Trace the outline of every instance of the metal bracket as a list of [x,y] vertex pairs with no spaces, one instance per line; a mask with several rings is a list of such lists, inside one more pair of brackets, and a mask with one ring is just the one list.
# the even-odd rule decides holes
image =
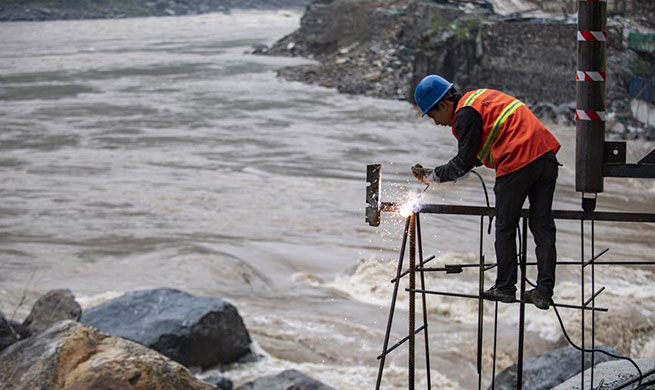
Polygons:
[[626,141],[606,141],[604,144],[604,153],[603,162],[606,164],[610,163],[613,164],[626,164]]
[[638,160],[638,164],[655,164],[655,150],[653,150],[639,161]]
[[365,212],[365,221],[371,226],[380,226],[381,204],[381,164],[372,164],[367,166],[367,182],[370,183],[367,187],[366,192],[366,200],[367,206]]
[[655,150],[652,151],[635,164],[626,164],[626,141],[606,141],[604,145],[603,168],[603,177],[647,178],[655,178]]

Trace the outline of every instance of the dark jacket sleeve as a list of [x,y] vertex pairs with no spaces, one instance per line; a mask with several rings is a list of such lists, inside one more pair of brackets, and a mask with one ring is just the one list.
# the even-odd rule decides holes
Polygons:
[[477,157],[477,152],[481,141],[482,131],[482,119],[480,114],[472,108],[468,107],[464,107],[457,112],[455,119],[455,131],[458,136],[458,150],[457,155],[446,164],[436,167],[435,171],[441,182],[452,181],[457,179],[470,171],[474,167],[482,164]]

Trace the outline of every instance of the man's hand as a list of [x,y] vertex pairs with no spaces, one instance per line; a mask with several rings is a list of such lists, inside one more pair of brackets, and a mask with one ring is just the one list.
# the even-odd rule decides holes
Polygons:
[[416,179],[424,184],[428,185],[432,183],[438,182],[438,179],[435,179],[432,169],[424,168],[421,164],[417,164],[411,168],[413,174]]

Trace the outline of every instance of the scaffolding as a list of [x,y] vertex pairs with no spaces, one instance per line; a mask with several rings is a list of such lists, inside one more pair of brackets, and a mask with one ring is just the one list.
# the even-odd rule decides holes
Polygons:
[[[376,390],[380,389],[387,355],[408,342],[408,390],[415,390],[416,348],[416,337],[423,333],[425,349],[425,364],[427,371],[427,390],[431,389],[429,338],[429,327],[427,311],[427,295],[437,295],[478,300],[478,331],[476,365],[478,377],[478,389],[482,388],[483,375],[482,362],[484,315],[484,300],[482,294],[485,289],[484,273],[496,267],[496,263],[486,262],[484,251],[484,217],[495,217],[495,208],[487,207],[435,204],[426,204],[421,206],[406,219],[395,277],[392,281],[393,290],[382,351],[377,357],[379,361]],[[553,210],[554,219],[580,221],[581,246],[580,261],[558,261],[557,266],[580,266],[580,305],[575,305],[558,302],[550,303],[555,308],[579,310],[582,331],[581,344],[581,373],[585,366],[585,352],[591,352],[591,380],[589,384],[593,390],[596,329],[596,312],[607,312],[608,308],[596,307],[596,298],[604,291],[604,287],[596,289],[595,270],[597,266],[655,265],[655,262],[641,262],[603,261],[599,260],[609,249],[596,253],[595,244],[595,222],[602,221],[644,223],[655,223],[655,214],[639,213]],[[424,260],[420,218],[421,214],[476,216],[480,217],[479,242],[479,264],[447,264],[442,267],[426,267],[434,256]],[[520,244],[517,262],[520,273],[520,295],[516,302],[519,306],[517,380],[516,389],[522,390],[525,329],[525,293],[527,284],[531,284],[527,277],[527,267],[538,264],[527,260],[527,245],[529,210],[523,209],[521,215]],[[442,272],[448,274],[461,274],[466,269],[478,269],[479,283],[477,295],[427,289],[425,282],[425,272]],[[408,324],[408,335],[389,347],[391,331],[401,279],[409,277]],[[497,343],[498,302],[491,302],[495,307],[492,358],[491,389],[495,389],[495,378]],[[369,181],[379,188],[382,168],[378,165],[371,165],[368,172]],[[655,374],[654,370],[640,373],[636,377],[611,390],[619,390]],[[585,254],[585,222],[591,225],[591,252],[588,259]],[[591,349],[585,349],[585,322],[591,312]],[[380,202],[380,212],[397,212],[401,204]],[[421,296],[422,315],[420,327],[416,328],[416,296]],[[585,296],[585,273],[588,269],[591,277],[591,296]],[[409,241],[409,266],[405,271],[403,265]],[[585,388],[585,377],[581,375],[581,389]],[[368,218],[369,223],[375,224],[375,220]],[[417,287],[417,274],[420,283]]]

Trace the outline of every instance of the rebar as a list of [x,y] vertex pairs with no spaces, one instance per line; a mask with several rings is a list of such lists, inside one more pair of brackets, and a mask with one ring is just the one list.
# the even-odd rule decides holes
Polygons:
[[[426,294],[422,292],[422,305],[423,317],[424,337],[425,351],[426,369],[427,389],[431,390],[431,372],[429,347],[427,305]],[[427,261],[435,258],[434,255],[425,262],[423,260],[423,256],[422,237],[420,221],[420,214],[416,214],[416,223],[418,239],[419,259],[419,265],[421,269]],[[420,274],[421,289],[425,291],[425,277],[422,271]]]
[[527,275],[526,276],[527,246],[527,232],[528,226],[526,217],[523,217],[522,232],[523,230],[521,249],[521,255],[520,268],[521,272],[520,293],[519,322],[518,358],[517,367],[517,390],[522,390],[523,360],[525,317],[525,287]]
[[399,285],[400,275],[402,271],[402,267],[405,249],[407,241],[410,219],[407,217],[400,252],[397,270],[396,284],[395,282],[390,307],[382,352],[382,356],[380,362],[376,383],[376,390],[380,389],[386,356],[385,352],[387,351],[395,307]]
[[[408,370],[408,390],[415,390],[415,335],[414,331],[415,327],[415,291],[409,291],[409,331],[408,329],[409,336]],[[409,259],[409,289],[415,289],[416,261],[416,214],[412,214],[410,217],[410,225],[409,232],[410,246],[409,250],[410,254]]]

